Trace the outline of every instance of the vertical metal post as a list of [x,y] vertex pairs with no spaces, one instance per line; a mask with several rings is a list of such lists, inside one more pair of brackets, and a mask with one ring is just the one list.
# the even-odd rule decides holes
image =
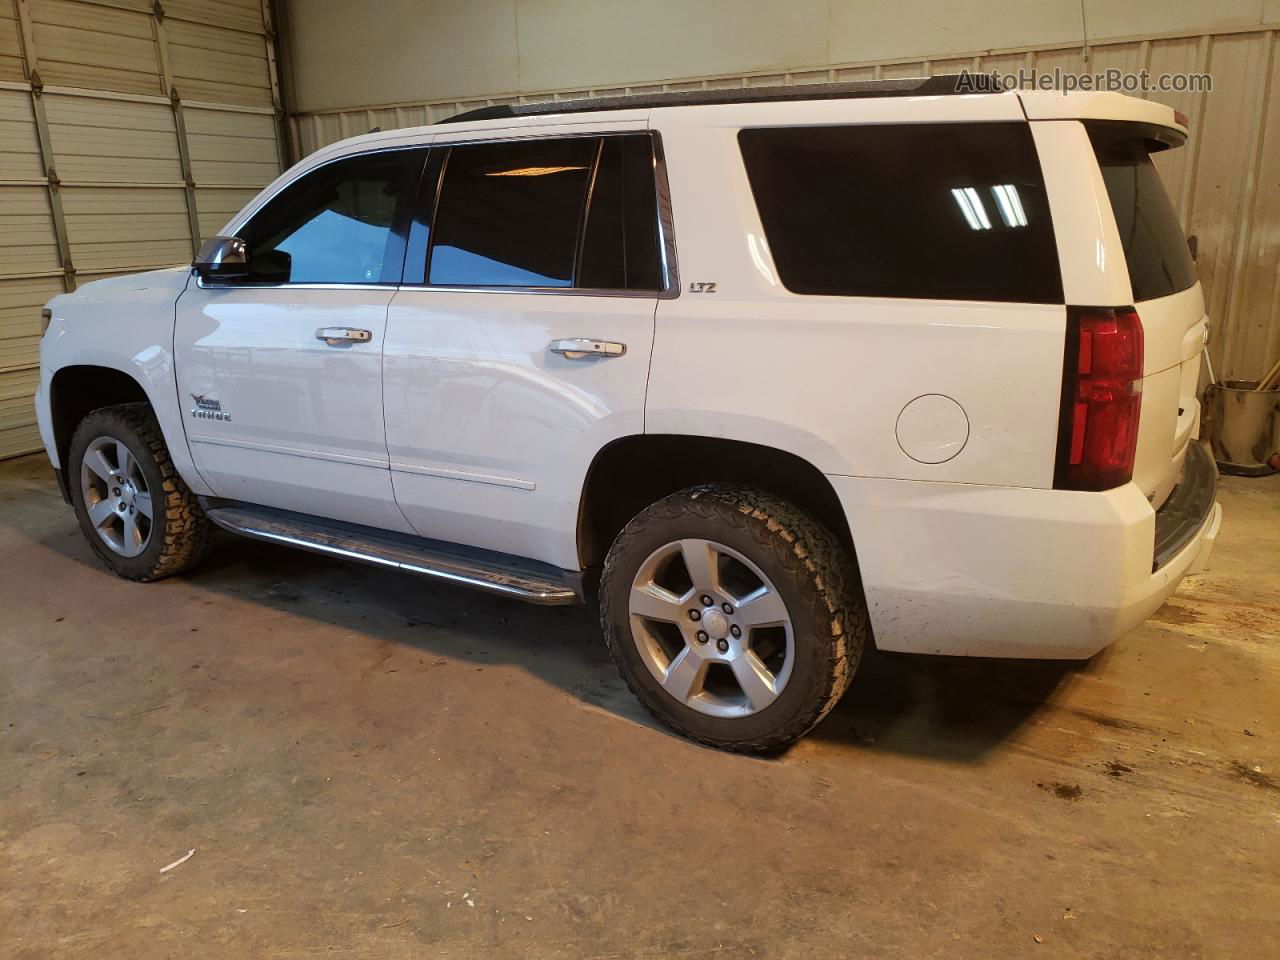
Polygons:
[[277,159],[280,170],[286,169],[295,157],[295,151],[288,123],[279,71],[277,52],[277,34],[271,0],[261,0],[261,6],[265,46],[276,129]]
[[64,289],[68,292],[76,290],[76,272],[71,256],[68,234],[60,189],[61,185],[56,169],[44,98],[44,86],[39,73],[39,63],[35,45],[28,0],[16,0],[15,4],[18,20],[26,75],[31,89],[31,101],[43,171],[47,181],[47,191],[60,265],[63,272]]
[[[1264,165],[1265,131],[1264,120],[1250,127],[1247,165],[1236,216],[1232,221],[1237,227],[1230,232],[1231,267],[1224,315],[1216,318],[1218,329],[1230,333],[1230,339],[1220,347],[1221,370],[1224,377],[1244,378],[1263,377],[1271,358],[1265,352],[1267,340],[1263,318],[1249,324],[1242,309],[1251,246],[1259,241],[1255,234],[1260,191],[1258,185],[1265,182]],[[1258,94],[1259,116],[1263,116],[1270,102],[1276,59],[1276,32],[1268,31],[1264,34],[1262,64]],[[1250,328],[1262,335],[1251,343]]]
[[161,91],[169,98],[174,120],[181,170],[184,182],[184,189],[189,231],[193,256],[200,250],[201,238],[195,183],[186,128],[183,104],[174,81],[169,56],[166,30],[164,23],[165,13],[161,0],[155,0],[152,13],[153,30],[161,73]]
[[195,182],[191,160],[183,106],[175,86],[169,96],[174,116],[179,149],[179,157],[183,175],[187,210],[193,255],[198,252],[202,242],[198,211]]

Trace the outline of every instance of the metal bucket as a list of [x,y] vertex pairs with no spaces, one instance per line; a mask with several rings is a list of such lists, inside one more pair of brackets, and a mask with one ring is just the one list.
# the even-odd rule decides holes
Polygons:
[[1277,472],[1270,462],[1280,451],[1280,390],[1256,391],[1257,381],[1229,380],[1209,385],[1206,392],[1211,448],[1222,473],[1249,476],[1262,476]]

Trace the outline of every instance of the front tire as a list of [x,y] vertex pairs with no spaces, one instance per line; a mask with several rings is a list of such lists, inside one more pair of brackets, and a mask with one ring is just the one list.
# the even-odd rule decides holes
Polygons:
[[754,489],[709,484],[678,492],[646,508],[618,535],[606,559],[600,587],[602,625],[612,656],[629,688],[656,718],[685,736],[716,747],[741,752],[771,752],[796,741],[820,721],[844,693],[854,673],[868,634],[868,619],[853,560],[834,535],[792,504]]
[[113,573],[130,580],[153,581],[179,573],[202,561],[213,541],[213,526],[172,463],[159,426],[148,403],[131,403],[101,408],[88,414],[76,429],[69,448],[68,476],[73,505],[82,530],[93,551]]

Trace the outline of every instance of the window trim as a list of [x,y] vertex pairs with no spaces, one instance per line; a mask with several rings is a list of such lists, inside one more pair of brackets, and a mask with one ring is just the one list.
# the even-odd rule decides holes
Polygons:
[[[588,225],[606,139],[603,135],[598,138],[592,161],[592,165],[586,190],[584,194],[580,219],[574,261],[572,282],[570,286],[574,288],[582,288],[580,282]],[[624,178],[623,187],[625,196],[626,183]]]
[[[532,137],[527,136],[478,137],[431,145],[431,152],[423,171],[424,180],[418,193],[419,209],[413,214],[406,246],[406,264],[399,290],[508,294],[542,294],[630,298],[673,299],[680,295],[669,184],[660,133],[653,130],[592,130]],[[538,140],[558,140],[592,138],[601,141],[607,136],[648,135],[651,146],[657,218],[659,265],[663,286],[656,290],[647,290],[537,285],[459,285],[433,284],[428,281],[431,224],[435,220],[447,166],[447,151],[453,147],[483,144],[522,143]],[[417,245],[423,245],[423,280],[406,281],[408,267],[407,255]],[[601,150],[597,150],[589,187],[593,185]],[[422,202],[427,188],[431,189],[430,210]],[[579,229],[579,248],[581,247],[584,222]],[[580,266],[575,260],[575,281]],[[590,190],[583,203],[590,203]],[[434,174],[435,184],[429,183]]]
[[[244,228],[276,197],[311,174],[333,164],[355,158],[397,151],[423,151],[424,161],[410,194],[417,198],[407,218],[396,217],[407,230],[403,248],[405,261],[402,265],[399,283],[351,283],[325,282],[262,284],[229,281],[207,283],[196,273],[197,288],[219,290],[235,289],[256,290],[283,289],[308,290],[364,290],[377,291],[422,290],[506,294],[552,294],[566,296],[675,299],[681,295],[670,186],[661,135],[657,130],[614,129],[530,136],[477,137],[437,144],[433,141],[383,146],[336,156],[308,168],[266,197],[240,224],[232,221],[237,231]],[[448,147],[484,143],[501,143],[543,139],[559,139],[634,135],[638,133],[649,136],[652,148],[659,248],[659,265],[665,284],[660,290],[638,290],[543,286],[458,286],[430,284],[423,282],[406,282],[408,256],[414,245],[415,237],[422,239],[424,209],[420,204],[432,176],[436,177],[429,216],[433,219],[445,165],[437,160]]]

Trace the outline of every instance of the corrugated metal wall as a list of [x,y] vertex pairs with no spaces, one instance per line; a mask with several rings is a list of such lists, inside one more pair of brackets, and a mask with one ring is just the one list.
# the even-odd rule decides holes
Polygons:
[[31,399],[37,384],[39,308],[50,296],[97,278],[181,262],[281,169],[282,155],[277,135],[280,106],[269,5],[263,0],[0,0],[0,458],[39,448]]
[[1280,105],[1275,30],[1261,29],[1219,34],[1126,39],[1088,47],[1088,58],[1080,45],[980,53],[944,59],[848,64],[783,73],[705,77],[617,89],[561,90],[472,101],[425,102],[313,113],[292,117],[293,139],[304,155],[330,142],[369,131],[431,123],[465,109],[488,104],[664,90],[918,76],[957,72],[961,69],[1013,71],[1020,67],[1094,73],[1114,67],[1129,71],[1149,70],[1152,74],[1193,72],[1213,74],[1213,93],[1152,95],[1191,117],[1192,138],[1186,148],[1158,156],[1158,164],[1188,233],[1199,237],[1199,266],[1215,327],[1210,352],[1219,377],[1257,378],[1280,353],[1280,134]]

